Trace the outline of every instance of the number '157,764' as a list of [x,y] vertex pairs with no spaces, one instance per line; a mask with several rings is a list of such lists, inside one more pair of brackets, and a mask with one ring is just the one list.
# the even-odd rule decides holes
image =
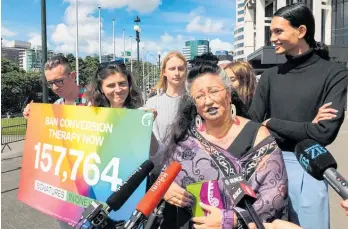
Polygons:
[[[114,156],[101,173],[98,165],[101,164],[101,160],[98,154],[94,152],[89,154],[84,158],[84,151],[73,149],[68,149],[64,147],[38,142],[34,147],[36,153],[35,160],[35,169],[39,169],[46,173],[50,171],[54,163],[52,157],[53,153],[59,154],[58,160],[56,162],[54,170],[54,175],[58,176],[62,175],[62,181],[65,182],[68,177],[68,171],[61,171],[62,163],[68,154],[69,160],[73,163],[70,175],[70,180],[76,180],[76,176],[79,168],[82,162],[83,170],[83,177],[85,181],[88,185],[92,186],[96,185],[100,181],[107,182],[111,184],[111,191],[116,191],[117,187],[122,184],[122,179],[118,178],[119,167],[119,163],[120,159],[115,157]],[[111,169],[111,175],[107,175]]]

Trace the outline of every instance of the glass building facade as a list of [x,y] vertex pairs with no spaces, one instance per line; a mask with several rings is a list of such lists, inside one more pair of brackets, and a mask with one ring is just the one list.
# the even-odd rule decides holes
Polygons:
[[348,45],[348,0],[332,0],[332,45]]

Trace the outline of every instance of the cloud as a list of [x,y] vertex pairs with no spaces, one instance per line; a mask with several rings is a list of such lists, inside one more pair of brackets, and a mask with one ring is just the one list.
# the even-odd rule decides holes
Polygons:
[[166,21],[174,23],[185,23],[189,22],[194,18],[197,16],[198,16],[202,15],[206,13],[206,9],[203,7],[198,7],[194,9],[187,13],[188,12],[181,12],[183,11],[177,12],[171,12],[173,11],[165,12],[161,12],[161,18],[165,20]]
[[174,41],[174,37],[170,36],[167,32],[161,36],[161,41],[164,43],[172,43]]
[[[95,9],[99,6],[103,8],[113,9],[124,8],[124,7],[131,11],[136,11],[144,14],[153,12],[160,4],[161,6],[161,0],[145,0],[147,1],[141,0],[84,0],[79,4],[79,8],[80,10],[80,5],[94,8]],[[75,5],[75,0],[65,0],[65,1],[70,3],[71,5]]]
[[30,42],[32,47],[39,46],[43,45],[42,44],[41,38],[41,34],[37,33],[29,33],[29,38],[28,42]]
[[11,37],[17,35],[17,33],[12,31],[11,31],[3,26],[1,28],[1,33],[3,37]]
[[188,32],[192,32],[211,33],[221,33],[225,31],[224,26],[222,22],[220,21],[211,21],[213,20],[209,18],[205,18],[200,16],[196,16],[193,20],[189,22],[189,23],[186,27],[186,31]]
[[[116,1],[104,0],[84,0],[79,3],[78,7],[79,51],[87,55],[97,54],[99,51],[99,29],[98,16],[94,16],[98,6],[101,6],[104,10],[106,9],[127,8],[127,10],[133,10],[142,13],[149,13],[153,11],[161,4],[161,0],[149,0],[145,1],[141,0],[120,0]],[[54,44],[56,52],[69,53],[75,53],[76,22],[76,18],[75,14],[76,10],[75,0],[64,0],[70,4],[64,13],[64,21],[54,27],[51,37],[51,39]],[[106,35],[103,29],[103,22],[102,25],[102,54],[108,54],[113,52],[113,44],[112,37]],[[116,55],[120,55],[123,50],[123,42],[122,37],[115,37],[116,49]]]
[[210,41],[210,47],[213,53],[215,53],[217,51],[221,50],[225,50],[229,51],[233,50],[233,44],[228,42],[224,42],[217,38]]
[[11,42],[10,40],[2,39],[2,44],[4,47],[8,47]]

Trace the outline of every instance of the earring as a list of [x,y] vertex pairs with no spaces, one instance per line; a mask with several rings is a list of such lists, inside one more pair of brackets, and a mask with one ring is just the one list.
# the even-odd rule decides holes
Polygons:
[[234,121],[236,117],[236,108],[234,104],[231,104],[231,117]]
[[195,118],[195,123],[196,129],[200,130],[198,131],[203,131],[205,130],[203,122],[201,117],[198,113]]

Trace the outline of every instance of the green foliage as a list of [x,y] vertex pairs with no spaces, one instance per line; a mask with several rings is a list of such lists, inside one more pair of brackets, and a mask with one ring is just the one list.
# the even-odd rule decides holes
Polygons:
[[21,69],[20,68],[17,64],[5,58],[1,58],[1,72],[2,74],[10,72],[19,72],[24,73],[25,71]]
[[37,93],[41,92],[40,73],[35,73],[33,72],[27,73],[13,71],[2,74],[1,95],[2,103],[1,105],[3,114],[8,112],[13,113],[20,113],[25,106],[29,99],[37,97]]

